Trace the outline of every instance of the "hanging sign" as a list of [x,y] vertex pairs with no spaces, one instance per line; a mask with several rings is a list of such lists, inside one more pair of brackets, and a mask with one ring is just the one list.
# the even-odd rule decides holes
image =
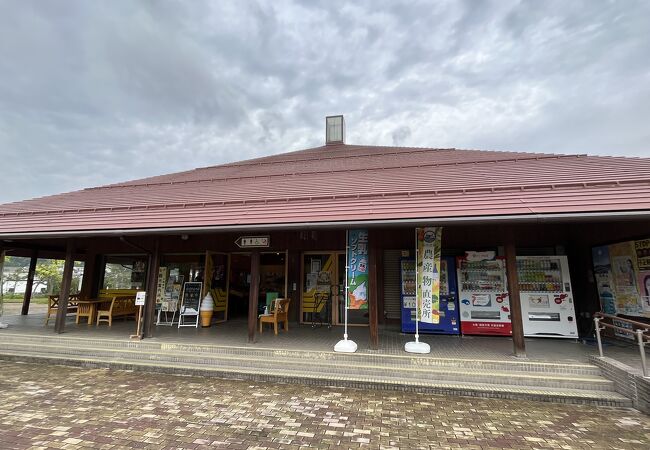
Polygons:
[[270,247],[270,236],[266,235],[267,236],[240,236],[235,242],[236,245],[241,248],[247,248]]
[[417,243],[418,247],[417,258],[417,301],[419,306],[420,317],[420,321],[427,323],[438,324],[440,320],[439,305],[441,250],[441,227],[426,227],[417,229]]
[[368,276],[368,231],[364,229],[349,230],[348,237],[349,241],[347,244],[349,249],[348,254],[348,269],[347,273],[348,281],[348,308],[354,310],[368,310],[368,298],[367,294]]

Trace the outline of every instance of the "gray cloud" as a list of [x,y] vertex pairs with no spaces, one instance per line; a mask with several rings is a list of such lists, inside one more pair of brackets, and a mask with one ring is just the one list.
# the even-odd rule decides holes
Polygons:
[[470,1],[248,2],[114,1],[109,2],[0,0],[0,155],[2,163],[0,202],[5,202],[308,147],[323,143],[324,115],[345,113],[350,143],[650,156],[650,76],[649,3],[644,1]]

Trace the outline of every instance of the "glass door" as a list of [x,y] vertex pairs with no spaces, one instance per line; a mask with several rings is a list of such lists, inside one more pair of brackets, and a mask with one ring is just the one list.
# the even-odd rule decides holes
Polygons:
[[[344,325],[345,313],[345,298],[346,256],[344,252],[304,252],[302,263],[302,275],[301,322],[322,325]],[[369,321],[368,309],[362,310],[348,310],[348,325],[368,325]]]
[[336,253],[332,252],[307,252],[303,254],[302,267],[302,271],[303,275],[302,280],[301,313],[300,321],[304,323],[320,324],[320,325],[333,323],[332,313],[334,310],[332,306],[333,297],[337,294],[337,264]]

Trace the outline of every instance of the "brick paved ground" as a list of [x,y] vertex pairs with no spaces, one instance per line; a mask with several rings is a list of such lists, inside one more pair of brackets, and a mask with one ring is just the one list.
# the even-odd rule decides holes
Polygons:
[[233,448],[298,448],[305,445],[314,448],[451,448],[474,449],[501,448],[622,448],[633,449],[650,448],[650,418],[632,410],[491,399],[458,398],[336,388],[312,388],[300,385],[269,384],[93,369],[0,362],[0,449],[45,448]]

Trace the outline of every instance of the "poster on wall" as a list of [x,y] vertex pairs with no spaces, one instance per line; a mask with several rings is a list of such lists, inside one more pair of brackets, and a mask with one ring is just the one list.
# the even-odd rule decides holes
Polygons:
[[363,310],[368,309],[368,295],[367,291],[368,279],[368,231],[364,229],[358,229],[356,230],[350,230],[348,234],[348,245],[349,249],[348,254],[348,308],[354,310]]
[[613,315],[617,314],[613,281],[608,246],[601,246],[592,248],[592,254],[594,269],[594,276],[596,284],[602,312]]
[[439,302],[440,284],[441,235],[442,229],[441,227],[416,228],[418,249],[417,256],[417,301],[419,305],[420,319],[421,322],[436,324],[440,322]]
[[640,298],[641,314],[642,315],[650,318],[650,239],[634,241],[638,271],[637,282],[639,289]]
[[630,241],[610,245],[608,248],[615,290],[616,309],[617,313],[621,314],[637,316],[641,314],[641,309],[637,275],[638,272],[636,260],[636,254],[634,242]]

